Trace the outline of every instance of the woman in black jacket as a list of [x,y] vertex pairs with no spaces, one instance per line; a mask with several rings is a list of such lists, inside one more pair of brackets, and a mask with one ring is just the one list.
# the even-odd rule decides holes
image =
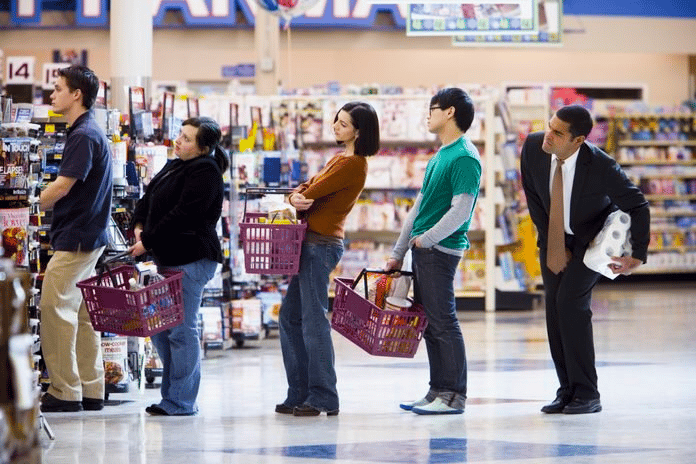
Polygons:
[[136,206],[132,222],[136,243],[130,249],[132,256],[150,253],[160,269],[179,270],[184,272],[182,283],[185,316],[182,324],[151,337],[163,364],[161,391],[162,401],[146,408],[146,412],[155,415],[194,415],[198,409],[196,402],[200,381],[200,346],[197,329],[197,318],[204,286],[214,275],[222,256],[220,241],[216,232],[216,224],[220,217],[223,200],[223,173],[229,165],[226,154],[220,146],[221,132],[217,123],[210,118],[200,117],[184,121],[174,149],[177,159],[168,163],[151,181],[143,197]]

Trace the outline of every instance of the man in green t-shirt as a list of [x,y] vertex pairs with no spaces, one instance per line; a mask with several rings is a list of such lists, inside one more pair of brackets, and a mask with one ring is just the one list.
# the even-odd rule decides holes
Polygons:
[[385,267],[386,270],[401,269],[404,256],[408,249],[412,250],[415,302],[423,305],[429,322],[424,334],[430,367],[430,389],[421,400],[399,404],[401,408],[419,414],[460,414],[464,412],[467,384],[467,372],[464,342],[456,312],[453,280],[457,266],[469,244],[467,236],[479,190],[481,174],[481,162],[476,148],[464,134],[471,126],[474,116],[474,105],[468,94],[459,88],[446,88],[431,98],[428,121],[428,131],[437,135],[443,145],[428,163],[422,187],[404,224],[399,238]]

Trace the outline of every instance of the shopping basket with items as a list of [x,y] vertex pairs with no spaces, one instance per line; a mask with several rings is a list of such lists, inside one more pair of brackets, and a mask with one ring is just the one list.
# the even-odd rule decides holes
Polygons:
[[301,250],[307,226],[306,222],[296,219],[293,214],[285,214],[283,210],[279,209],[265,213],[261,212],[247,212],[247,201],[250,195],[279,194],[291,193],[294,189],[284,188],[248,188],[246,191],[243,218],[239,224],[240,234],[245,260],[245,269],[248,274],[294,275],[299,272]]
[[181,283],[183,272],[163,270],[159,271],[163,279],[155,282],[147,283],[141,288],[133,285],[133,279],[137,272],[136,265],[122,265],[110,270],[109,262],[122,258],[129,253],[125,252],[101,264],[102,269],[97,275],[76,284],[81,290],[94,330],[129,336],[148,337],[182,323],[184,315]]
[[406,298],[412,272],[372,270],[363,269],[357,279],[335,278],[335,294],[331,322],[332,328],[371,355],[393,357],[405,357],[412,358],[415,354],[427,324],[425,313],[423,307]]

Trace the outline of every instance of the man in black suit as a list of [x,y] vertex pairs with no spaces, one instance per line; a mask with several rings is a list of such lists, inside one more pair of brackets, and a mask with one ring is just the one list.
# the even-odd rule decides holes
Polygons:
[[[560,384],[555,400],[541,409],[545,413],[578,414],[600,412],[602,407],[598,390],[590,306],[592,289],[600,278],[600,274],[587,268],[582,261],[588,245],[602,228],[608,215],[618,209],[631,215],[632,256],[613,257],[609,266],[615,274],[628,274],[647,259],[650,220],[648,204],[640,190],[631,182],[615,160],[597,147],[584,141],[594,125],[587,109],[577,105],[560,108],[551,119],[545,132],[530,134],[524,144],[521,156],[522,181],[531,217],[537,229],[541,269],[545,292],[546,318],[550,349]],[[558,185],[554,185],[555,173],[560,173]],[[554,202],[552,214],[552,198],[563,200]],[[558,224],[558,228],[549,226],[550,222]]]

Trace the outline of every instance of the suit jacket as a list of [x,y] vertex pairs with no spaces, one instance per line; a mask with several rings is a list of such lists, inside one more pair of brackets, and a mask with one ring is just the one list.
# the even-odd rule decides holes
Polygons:
[[[611,212],[620,209],[631,216],[631,230],[632,256],[646,263],[650,233],[649,229],[650,219],[648,204],[643,194],[628,178],[616,161],[599,148],[586,142],[580,148],[577,161],[571,197],[570,214],[570,226],[575,236],[575,246],[574,255],[582,257],[590,242],[602,228],[607,217]],[[550,203],[550,181],[551,155],[541,150],[544,132],[537,132],[529,135],[524,144],[521,156],[521,167],[522,181],[531,217],[538,231],[538,246],[542,249],[546,249]]]

